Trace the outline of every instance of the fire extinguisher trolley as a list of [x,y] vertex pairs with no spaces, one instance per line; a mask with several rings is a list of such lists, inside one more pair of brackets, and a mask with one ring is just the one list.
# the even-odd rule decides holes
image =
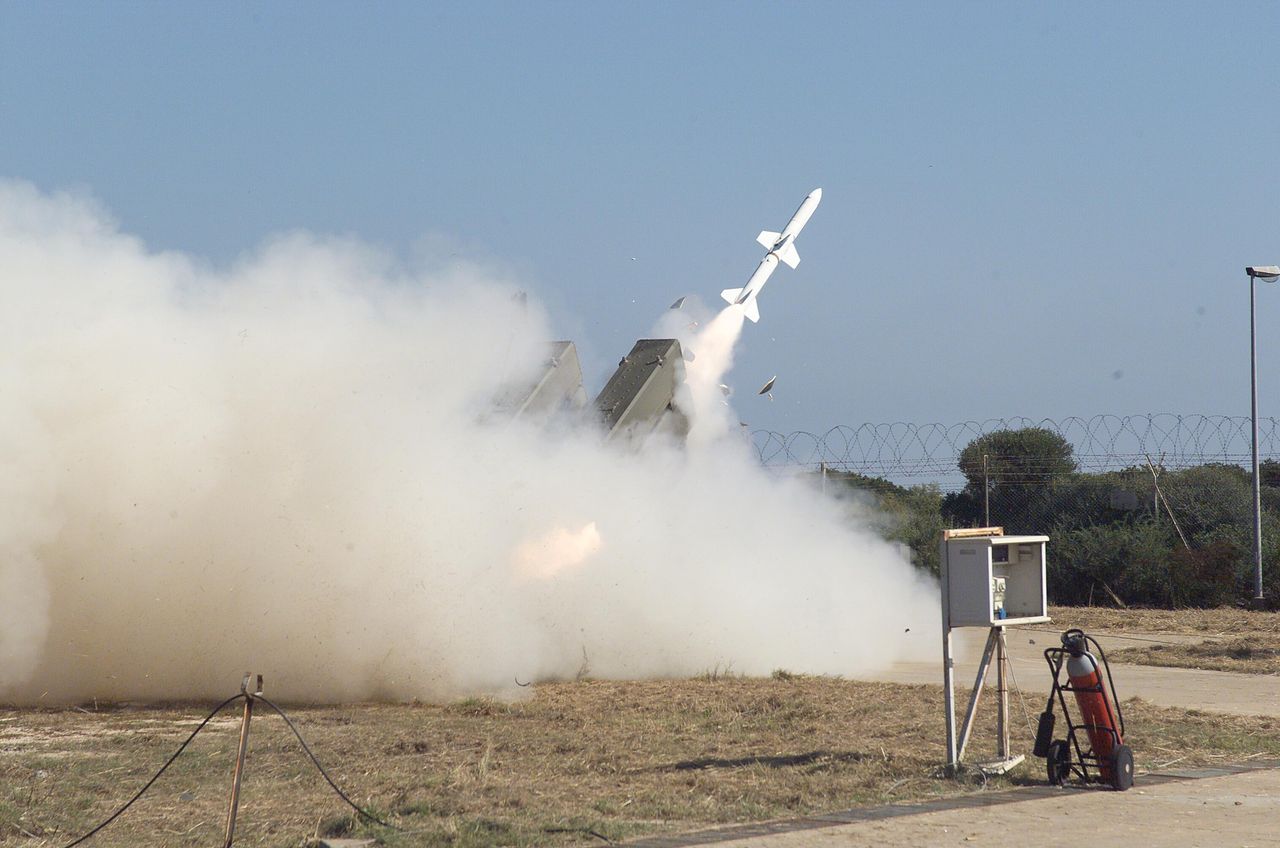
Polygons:
[[[1050,784],[1061,785],[1073,774],[1085,782],[1109,784],[1115,790],[1126,790],[1133,785],[1134,762],[1132,751],[1123,741],[1124,719],[1105,654],[1098,642],[1078,629],[1069,629],[1061,635],[1062,647],[1045,649],[1044,655],[1053,676],[1053,687],[1044,712],[1041,716],[1035,741],[1034,754],[1045,759]],[[1053,739],[1055,722],[1055,702],[1061,710],[1068,730],[1066,738]],[[1073,721],[1064,692],[1072,692],[1082,719],[1079,723]],[[1065,668],[1066,680],[1061,679]]]

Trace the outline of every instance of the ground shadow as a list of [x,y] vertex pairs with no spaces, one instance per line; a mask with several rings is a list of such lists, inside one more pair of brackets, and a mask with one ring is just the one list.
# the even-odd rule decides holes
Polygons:
[[672,771],[695,770],[714,768],[735,768],[756,765],[777,768],[806,765],[817,762],[832,763],[858,762],[866,759],[867,755],[860,752],[851,752],[812,751],[804,753],[789,755],[761,756],[757,755],[735,758],[699,758],[657,767],[658,771]]

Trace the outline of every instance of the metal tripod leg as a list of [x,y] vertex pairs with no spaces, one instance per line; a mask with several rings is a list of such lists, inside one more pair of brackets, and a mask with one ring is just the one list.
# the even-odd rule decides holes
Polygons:
[[962,761],[972,727],[981,693],[991,661],[993,651],[998,641],[997,633],[1002,632],[1003,628],[992,628],[989,633],[983,655],[978,668],[973,689],[959,735],[956,760],[957,764]]

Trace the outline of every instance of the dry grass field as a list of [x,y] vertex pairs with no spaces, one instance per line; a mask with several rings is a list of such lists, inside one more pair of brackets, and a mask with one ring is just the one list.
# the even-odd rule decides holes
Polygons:
[[[978,777],[947,781],[938,774],[944,748],[941,689],[777,674],[762,680],[712,674],[695,680],[634,682],[583,681],[530,687],[527,699],[510,704],[475,698],[446,705],[285,706],[317,755],[355,800],[403,829],[399,832],[356,822],[311,766],[281,720],[264,709],[255,715],[236,839],[241,846],[305,846],[324,835],[368,835],[389,846],[556,845],[599,843],[649,834],[983,790]],[[0,709],[0,846],[62,846],[113,811],[149,778],[213,705]],[[238,706],[218,717],[142,800],[88,844],[103,846],[220,844],[239,727]],[[1138,770],[1280,757],[1280,719],[1230,717],[1156,707],[1136,700],[1126,702],[1130,743],[1138,753]],[[1025,714],[1014,699],[1014,750],[1030,750],[1031,727],[1042,704],[1028,700]],[[1042,781],[1041,761],[1030,757],[1011,777],[990,779],[987,788]],[[969,758],[981,759],[994,742],[989,724],[978,729]]]
[[1120,633],[1201,635],[1208,636],[1241,636],[1249,634],[1280,634],[1280,612],[1254,611],[1232,607],[1172,610],[1139,608],[1123,609],[1096,607],[1050,607],[1050,614],[1056,622],[1061,622],[1090,631],[1097,630]]
[[1232,608],[1173,610],[1082,608],[1057,607],[1050,610],[1056,621],[1067,622],[1091,632],[1135,633],[1158,638],[1161,634],[1203,636],[1203,642],[1162,644],[1156,641],[1133,642],[1120,649],[1109,651],[1107,656],[1114,662],[1260,674],[1280,674],[1280,612],[1263,612]]
[[1113,651],[1109,656],[1113,662],[1259,674],[1280,675],[1280,635],[1265,634],[1233,638],[1209,639],[1199,644],[1178,644],[1170,645],[1156,644]]

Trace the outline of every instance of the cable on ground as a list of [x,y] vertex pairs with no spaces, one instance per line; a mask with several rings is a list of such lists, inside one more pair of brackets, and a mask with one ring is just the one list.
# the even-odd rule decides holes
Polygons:
[[568,827],[543,827],[542,832],[547,834],[568,833],[579,833],[591,836],[599,839],[610,845],[614,844],[613,840],[606,836],[590,828]]
[[264,703],[279,715],[294,734],[304,751],[320,773],[338,796],[362,817],[379,825],[399,832],[401,828],[384,821],[362,808],[343,792],[329,775],[311,750],[294,724],[281,708],[261,694],[253,696]]
[[291,720],[282,709],[261,694],[250,695],[243,692],[230,697],[213,709],[168,759],[150,780],[127,802],[94,828],[63,847],[74,848],[98,833],[120,816],[145,794],[185,750],[188,746],[216,715],[232,704],[242,699],[249,698],[260,700],[280,716],[295,736],[308,757],[336,794],[363,818],[376,824],[394,830],[404,832],[401,828],[382,820],[358,805],[336,784],[321,764]]
[[71,848],[89,839],[116,819],[145,794],[158,779],[183,752],[191,741],[195,738],[216,715],[229,705],[247,696],[243,693],[238,693],[220,704],[204,719],[149,781],[127,802],[110,816],[91,830],[68,844],[63,848]]
[[1034,738],[1035,735],[1026,705],[1025,698],[1018,684],[1013,662],[1008,662],[1007,665],[1014,691],[1017,693],[1019,703],[1024,714],[1029,735]]

